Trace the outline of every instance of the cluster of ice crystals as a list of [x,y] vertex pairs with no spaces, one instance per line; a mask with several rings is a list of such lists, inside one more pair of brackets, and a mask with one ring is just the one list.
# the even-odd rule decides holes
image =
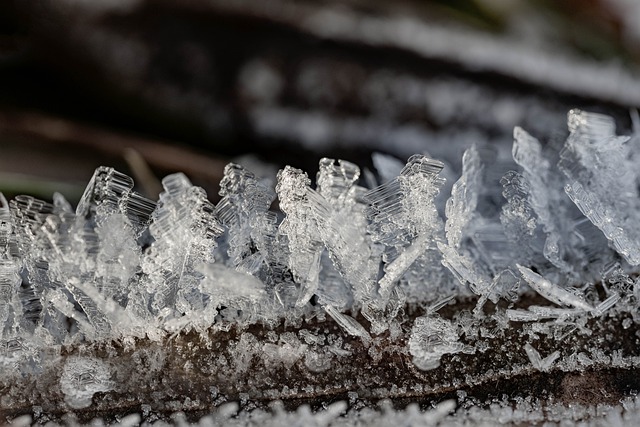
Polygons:
[[[0,199],[0,313],[5,337],[41,331],[60,344],[77,334],[90,338],[146,333],[144,324],[159,330],[299,317],[319,308],[331,316],[349,333],[366,339],[387,330],[410,294],[440,291],[451,295],[450,279],[439,266],[445,266],[461,284],[479,296],[476,313],[486,300],[515,299],[524,283],[555,305],[598,315],[615,305],[628,291],[608,291],[605,300],[587,301],[573,286],[581,284],[579,271],[584,269],[583,282],[595,279],[605,265],[616,260],[616,254],[606,248],[606,240],[630,265],[640,262],[637,245],[638,175],[628,137],[616,137],[612,118],[573,110],[569,114],[570,135],[560,153],[546,147],[520,128],[515,128],[511,165],[521,169],[509,171],[496,183],[494,169],[506,159],[493,160],[492,169],[485,165],[487,149],[472,146],[463,155],[461,178],[454,184],[444,211],[446,222],[439,215],[437,198],[445,180],[440,175],[445,164],[423,155],[412,156],[404,167],[380,153],[373,156],[381,182],[367,170],[367,185],[360,183],[360,169],[349,161],[321,159],[315,190],[305,172],[288,166],[279,172],[275,191],[243,167],[233,164],[226,166],[217,207],[181,173],[163,179],[164,190],[157,205],[134,191],[132,179],[106,166],[96,170],[76,211],[57,193],[52,204],[21,195],[10,203]],[[560,315],[550,306],[546,311],[508,310],[508,317],[515,321]],[[277,194],[284,220],[270,208]],[[438,277],[442,283],[417,283],[421,277]],[[368,320],[369,329],[354,318],[358,311]]]
[[429,370],[437,368],[440,364],[441,357],[445,354],[457,353],[465,350],[465,346],[458,341],[459,337],[455,326],[449,320],[434,316],[425,316],[417,318],[413,326],[409,342],[409,351],[413,358],[413,362],[420,370]]
[[[497,338],[514,322],[531,322],[530,334],[562,337],[575,331],[587,334],[586,320],[609,312],[628,313],[622,328],[639,321],[640,281],[632,278],[633,266],[640,264],[640,174],[634,149],[639,139],[616,136],[612,118],[573,110],[569,114],[569,136],[562,150],[543,144],[517,127],[510,156],[489,147],[471,146],[463,153],[461,173],[444,205],[439,196],[444,184],[444,163],[424,155],[413,155],[402,168],[397,160],[381,154],[373,156],[378,175],[360,169],[351,162],[322,158],[314,186],[305,172],[288,166],[279,172],[275,190],[240,165],[228,164],[220,188],[221,201],[216,205],[182,173],[170,175],[162,181],[164,190],[156,203],[135,192],[133,179],[108,167],[97,168],[75,212],[61,194],[55,194],[51,203],[20,195],[9,203],[0,193],[0,366],[9,367],[21,360],[37,372],[39,348],[118,339],[126,343],[134,337],[158,340],[181,331],[240,330],[238,341],[233,343],[235,373],[247,371],[257,359],[269,369],[286,369],[302,364],[313,374],[329,371],[337,359],[352,353],[320,332],[283,333],[263,343],[245,329],[251,324],[300,326],[303,319],[331,317],[347,334],[357,337],[373,357],[384,357],[377,346],[385,336],[400,340],[418,370],[435,370],[444,359],[487,351],[486,344],[469,345],[472,336]],[[80,356],[67,360],[59,385],[70,408],[89,407],[95,394],[113,389],[108,364],[98,359]],[[544,357],[528,342],[520,350],[537,370],[546,371],[563,362],[557,350]],[[453,300],[472,299],[476,310],[451,316],[435,313]],[[480,327],[488,300],[493,302],[495,328]],[[410,322],[403,315],[407,303],[423,315]],[[525,294],[535,292],[547,302],[540,305],[528,305]],[[277,194],[281,214],[271,208]]]
[[580,210],[609,240],[615,249],[631,265],[640,265],[640,231],[637,226],[639,215],[640,202],[638,186],[640,175],[634,153],[637,143],[624,136],[616,136],[614,120],[607,116],[572,109],[568,118],[570,134],[560,155],[561,159],[559,166],[568,178],[565,188],[567,194]]

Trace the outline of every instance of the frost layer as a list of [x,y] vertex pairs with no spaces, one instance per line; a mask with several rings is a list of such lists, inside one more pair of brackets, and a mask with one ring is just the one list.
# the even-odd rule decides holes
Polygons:
[[[75,211],[59,193],[51,203],[20,195],[9,203],[0,194],[0,317],[3,367],[18,366],[26,374],[36,374],[42,366],[43,349],[116,340],[129,347],[138,338],[157,342],[182,332],[243,331],[250,325],[300,325],[302,320],[331,318],[347,334],[370,346],[386,334],[393,339],[406,335],[404,354],[409,354],[419,371],[437,369],[444,355],[485,353],[487,344],[468,344],[473,335],[497,337],[514,323],[531,322],[530,334],[545,333],[561,339],[576,331],[585,332],[587,321],[613,312],[630,314],[624,322],[638,322],[639,282],[632,273],[640,262],[640,209],[637,136],[616,137],[612,118],[574,110],[569,113],[569,136],[561,149],[542,144],[518,127],[510,157],[486,147],[469,147],[463,155],[461,173],[448,198],[441,194],[443,162],[416,154],[400,169],[397,161],[376,153],[377,174],[365,170],[366,184],[360,180],[361,170],[351,162],[322,158],[314,186],[305,172],[288,166],[279,172],[275,190],[238,164],[226,166],[217,207],[181,173],[163,179],[164,191],[155,203],[136,192],[131,178],[106,166],[97,169]],[[260,353],[267,367],[288,369],[300,361],[313,373],[330,371],[334,358],[352,354],[333,338],[300,332],[299,336],[282,333],[261,344],[251,333],[241,334],[232,366],[237,372],[249,370],[252,354]],[[108,366],[98,358],[69,358],[60,375],[60,388],[70,409],[89,407],[95,394],[115,388]],[[518,349],[535,370],[547,371],[557,364],[557,351],[543,357],[530,342]],[[454,300],[472,301],[472,311],[447,320],[437,312]],[[490,301],[497,325],[490,329],[477,328]],[[424,313],[408,325],[407,305]],[[537,293],[545,304],[527,304],[525,294]],[[276,196],[282,213],[270,210]]]

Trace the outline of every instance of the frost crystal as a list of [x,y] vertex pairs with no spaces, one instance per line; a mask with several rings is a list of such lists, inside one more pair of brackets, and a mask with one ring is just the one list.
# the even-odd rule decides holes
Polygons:
[[542,371],[546,371],[550,369],[554,362],[558,359],[559,355],[560,355],[558,351],[554,352],[548,356],[544,358],[542,358],[538,351],[529,344],[527,343],[524,348],[528,357],[535,369]]
[[632,265],[640,265],[640,232],[636,225],[639,219],[640,199],[637,186],[639,174],[635,159],[632,155],[629,137],[615,136],[615,124],[612,118],[602,115],[575,110],[571,110],[568,116],[570,134],[562,151],[559,166],[569,180],[565,187],[566,193],[581,211],[611,242],[616,250]]
[[[504,151],[478,143],[465,150],[459,177],[445,197],[443,176],[456,177],[442,162],[423,155],[412,155],[404,166],[380,153],[373,156],[377,175],[342,160],[322,158],[314,184],[305,172],[288,166],[279,172],[275,189],[242,166],[229,163],[220,184],[220,202],[216,205],[181,172],[166,177],[157,204],[136,193],[132,178],[105,166],[97,169],[75,211],[62,195],[55,193],[52,203],[21,195],[9,201],[0,196],[0,403],[19,414],[39,411],[31,400],[42,398],[74,410],[98,407],[108,412],[113,398],[141,406],[144,419],[152,419],[150,405],[159,399],[158,412],[218,406],[214,419],[223,422],[248,418],[227,400],[258,410],[259,402],[344,395],[353,407],[384,397],[447,396],[459,385],[459,400],[488,383],[536,373],[543,381],[550,372],[566,374],[559,387],[570,387],[576,373],[588,368],[607,376],[638,367],[640,230],[640,177],[635,150],[638,139],[616,136],[613,118],[574,110],[569,113],[569,136],[563,147],[543,143],[516,127],[513,145]],[[513,411],[534,411],[534,403],[522,401],[474,413],[467,405],[456,410],[477,421],[491,413],[505,420],[520,420]],[[427,413],[409,405],[402,413],[410,425],[445,419],[454,406],[444,403]],[[329,423],[347,409],[341,404],[314,414],[304,405],[296,413],[302,422]],[[274,406],[265,419],[289,420],[290,414]],[[397,413],[383,408],[380,419],[395,423]],[[43,377],[43,392],[31,389]],[[602,383],[615,384],[626,379],[610,378]],[[568,390],[556,390],[556,396],[567,396]]]
[[77,357],[69,359],[63,369],[60,380],[60,389],[64,393],[66,402],[71,408],[80,409],[90,406],[92,402],[92,398],[95,393],[110,391],[113,387],[110,378],[110,374],[108,366],[101,360]]
[[447,320],[434,316],[425,316],[416,319],[411,331],[411,335],[409,341],[409,351],[413,358],[413,362],[420,370],[431,370],[440,366],[440,360],[442,356],[446,354],[457,353],[465,350],[465,346],[458,341],[459,337],[455,326]]

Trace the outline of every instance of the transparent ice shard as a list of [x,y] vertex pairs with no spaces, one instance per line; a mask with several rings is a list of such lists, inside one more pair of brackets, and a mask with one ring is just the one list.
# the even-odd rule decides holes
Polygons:
[[560,356],[560,352],[556,351],[544,358],[542,358],[539,352],[528,343],[523,346],[529,359],[535,369],[542,371],[547,371],[551,368],[553,364]]
[[[360,174],[359,168],[354,164],[346,161],[324,158],[320,160],[317,178],[317,190],[326,202],[326,206],[330,208],[328,214],[319,209],[315,211],[317,223],[320,227],[320,235],[334,266],[350,287],[356,300],[363,301],[371,297],[374,290],[379,267],[379,260],[369,237],[366,232],[367,223],[365,213],[365,204],[363,200],[364,189],[357,185]],[[347,300],[349,296],[344,294],[342,300]]]
[[531,209],[531,221],[540,229],[529,234],[533,238],[525,239],[529,241],[528,246],[538,251],[557,268],[564,272],[575,276],[575,271],[566,259],[571,255],[568,236],[560,231],[569,228],[566,219],[569,214],[561,194],[552,184],[558,181],[557,174],[552,171],[549,162],[542,152],[542,146],[538,140],[517,126],[514,130],[514,142],[512,152],[515,162],[523,169],[521,180],[524,192],[522,204],[524,209]]
[[363,339],[363,341],[367,342],[371,341],[371,337],[364,327],[352,317],[340,312],[332,306],[326,306],[325,311],[350,335],[357,336]]
[[510,321],[523,322],[536,322],[541,320],[570,318],[586,314],[585,310],[574,308],[561,308],[545,306],[541,306],[531,305],[527,310],[519,309],[507,309],[506,312],[507,317]]
[[459,249],[462,239],[463,233],[471,221],[477,207],[480,187],[482,166],[478,152],[475,146],[473,146],[464,152],[462,163],[463,167],[461,177],[452,187],[451,197],[447,200],[446,209],[446,214],[447,220],[445,226],[445,231],[448,245],[455,249]]
[[506,233],[516,245],[517,257],[524,263],[541,264],[544,241],[545,237],[542,233],[542,228],[539,224],[539,219],[528,200],[528,196],[531,192],[531,187],[528,181],[519,173],[512,171],[506,174],[501,180],[504,189],[503,194],[508,203],[503,206],[500,218]]
[[519,284],[518,280],[509,269],[497,270],[494,260],[487,256],[488,252],[484,247],[485,243],[491,241],[494,234],[499,240],[505,236],[499,231],[492,231],[491,225],[477,213],[478,200],[481,194],[482,179],[481,175],[483,168],[478,151],[474,145],[466,150],[463,156],[463,168],[461,178],[453,185],[451,196],[447,202],[446,209],[447,220],[445,226],[446,242],[438,242],[438,247],[442,254],[442,263],[462,285],[468,286],[471,291],[480,296],[474,312],[479,313],[488,298],[495,303],[500,298],[512,299]]
[[490,290],[491,279],[488,274],[478,268],[477,261],[468,256],[463,255],[455,249],[445,244],[439,244],[438,246],[442,254],[442,263],[454,276],[461,284],[466,285],[477,295],[487,295]]
[[56,252],[50,252],[57,240],[51,233],[56,227],[57,222],[51,217],[54,207],[48,203],[28,196],[19,196],[10,202],[10,209],[14,224],[14,236],[16,240],[16,251],[22,259],[22,269],[21,273],[23,280],[20,296],[20,303],[25,331],[33,331],[34,326],[42,322],[48,326],[47,330],[60,341],[67,335],[62,327],[57,327],[64,319],[47,303],[46,292],[51,285],[49,260]]
[[517,266],[523,277],[530,286],[543,297],[552,302],[564,306],[571,306],[586,311],[590,311],[593,309],[580,295],[573,293],[558,286],[528,268],[517,264]]
[[254,174],[239,165],[231,163],[225,167],[224,176],[220,184],[220,194],[222,198],[216,207],[216,216],[227,229],[229,234],[228,243],[228,253],[231,265],[237,268],[252,269],[244,267],[245,261],[257,252],[261,263],[273,257],[272,251],[276,232],[276,215],[268,210],[275,197],[275,193],[259,181]]
[[[227,258],[223,257],[225,264],[238,271],[253,275],[262,282],[270,302],[262,307],[267,317],[278,317],[265,312],[294,308],[297,298],[294,281],[288,271],[289,251],[286,238],[278,232],[278,216],[269,209],[275,197],[274,191],[244,167],[234,164],[230,164],[225,167],[225,173],[220,185],[222,198],[216,208],[216,215],[227,231],[220,249],[226,252]],[[289,314],[294,316],[297,311],[293,310]]]
[[519,322],[523,322],[536,321],[541,320],[541,316],[528,310],[518,309],[507,309],[506,312],[507,317],[510,321]]
[[629,137],[615,136],[615,123],[611,117],[572,109],[568,115],[568,121],[570,134],[561,153],[561,158],[558,166],[565,174],[569,180],[564,190],[580,210],[607,238],[615,249],[619,253],[632,265],[640,265],[640,231],[636,225],[640,219],[640,199],[637,185],[639,172],[630,152]]
[[438,247],[442,254],[442,263],[458,280],[461,284],[469,286],[474,293],[481,295],[485,295],[490,286],[491,279],[487,273],[480,268],[478,261],[461,248],[463,237],[475,215],[477,206],[481,181],[480,175],[482,167],[477,149],[473,146],[466,150],[463,156],[463,165],[462,174],[458,181],[453,185],[451,197],[447,200],[445,213],[447,218],[445,225],[446,242],[438,242]]
[[607,311],[613,307],[621,298],[620,294],[614,292],[614,293],[593,308],[592,313],[595,316],[601,316]]

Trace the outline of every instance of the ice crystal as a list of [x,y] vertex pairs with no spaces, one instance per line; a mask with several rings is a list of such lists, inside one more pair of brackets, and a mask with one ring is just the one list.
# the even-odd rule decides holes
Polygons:
[[602,115],[572,110],[568,118],[570,134],[561,154],[560,168],[570,180],[565,186],[566,193],[581,211],[611,242],[617,252],[633,265],[640,265],[640,236],[636,226],[638,219],[638,170],[631,152],[629,137],[615,135],[615,124],[612,118]]
[[[105,166],[97,169],[75,211],[60,193],[50,203],[27,196],[0,200],[0,356],[2,385],[53,372],[57,392],[71,410],[83,409],[137,375],[152,389],[166,383],[150,379],[168,363],[179,363],[180,372],[230,376],[229,384],[219,377],[209,396],[218,407],[230,396],[242,402],[327,394],[346,389],[352,406],[362,392],[374,397],[420,395],[426,385],[404,380],[392,385],[377,377],[365,387],[355,378],[322,389],[321,383],[364,354],[376,365],[400,359],[411,365],[411,372],[458,372],[458,360],[480,360],[498,346],[512,366],[492,365],[487,374],[465,374],[463,379],[473,386],[491,374],[579,369],[600,365],[623,368],[637,367],[637,359],[625,353],[632,342],[605,355],[604,349],[564,346],[612,327],[607,318],[620,319],[619,331],[631,331],[639,321],[640,280],[635,277],[640,259],[638,172],[634,150],[637,138],[616,136],[613,118],[574,110],[569,113],[569,136],[561,150],[543,143],[516,127],[512,149],[498,152],[495,148],[474,144],[464,152],[460,176],[445,196],[444,163],[424,155],[412,155],[404,166],[384,154],[374,154],[376,175],[344,160],[321,158],[315,185],[304,171],[287,166],[279,172],[275,189],[238,164],[226,166],[217,206],[182,173],[166,176],[157,204],[136,192],[132,178]],[[453,407],[444,405],[424,414],[410,405],[401,416],[426,425],[446,418]],[[322,426],[334,421],[346,408],[340,404],[315,414],[301,406],[296,417]],[[280,376],[295,372],[310,381],[275,389]],[[162,347],[191,333],[199,337],[178,350]],[[137,372],[126,371],[108,355],[133,359]],[[0,399],[0,404],[15,407],[23,402],[15,390]],[[258,416],[285,422],[290,415],[277,409]],[[505,419],[522,420],[504,406],[496,414]],[[399,414],[388,409],[380,419],[393,422]],[[208,361],[196,369],[192,356]],[[469,418],[486,416],[463,408]],[[227,420],[221,405],[217,416]],[[253,378],[236,384],[233,378]],[[450,387],[446,381],[431,386]],[[277,195],[280,212],[273,207]]]
[[413,358],[413,362],[420,370],[429,370],[437,368],[440,364],[441,357],[445,354],[457,353],[465,350],[465,346],[458,341],[459,337],[455,327],[452,323],[447,320],[434,316],[426,316],[417,318],[412,329],[409,344],[409,351]]
[[110,373],[107,364],[103,361],[98,359],[80,358],[71,358],[66,363],[61,374],[60,383],[60,388],[65,396],[65,400],[71,408],[78,409],[84,408],[90,406],[92,402],[92,398],[95,393],[109,391],[113,386],[110,380]]

